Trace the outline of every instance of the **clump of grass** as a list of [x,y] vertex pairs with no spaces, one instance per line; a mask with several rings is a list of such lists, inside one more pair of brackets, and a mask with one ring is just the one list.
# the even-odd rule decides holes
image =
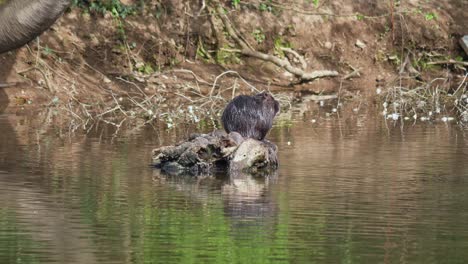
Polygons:
[[136,14],[137,9],[137,5],[126,5],[121,3],[120,0],[97,0],[93,1],[85,0],[73,0],[71,5],[81,8],[86,12],[90,12],[90,13],[94,12],[103,14],[110,13],[114,17],[125,19],[128,15],[129,16]]

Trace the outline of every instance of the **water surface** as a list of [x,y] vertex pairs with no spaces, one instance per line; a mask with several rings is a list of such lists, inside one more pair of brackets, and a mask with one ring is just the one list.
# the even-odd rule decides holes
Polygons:
[[105,133],[86,137],[80,136],[70,138],[62,131],[42,131],[31,128],[27,118],[0,114],[0,263],[468,263],[468,138],[465,131],[450,125],[407,125],[403,128],[370,120],[347,122],[321,120],[317,123],[295,122],[292,127],[275,127],[268,137],[280,147],[280,167],[278,173],[265,179],[246,177],[231,179],[224,174],[214,178],[167,177],[149,167],[151,148],[171,144],[184,137],[193,130],[145,131],[114,139]]

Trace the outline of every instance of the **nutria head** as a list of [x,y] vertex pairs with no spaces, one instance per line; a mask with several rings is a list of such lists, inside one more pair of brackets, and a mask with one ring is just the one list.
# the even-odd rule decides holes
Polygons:
[[279,111],[279,102],[275,100],[273,96],[269,93],[264,91],[260,93],[259,93],[254,96],[257,100],[260,100],[264,108],[272,110],[274,111],[273,118]]
[[263,140],[272,126],[274,117],[279,112],[279,104],[269,92],[262,92],[252,96],[241,95],[234,98],[226,107],[222,116],[222,123],[227,133],[235,131],[245,137],[253,138],[259,140]]

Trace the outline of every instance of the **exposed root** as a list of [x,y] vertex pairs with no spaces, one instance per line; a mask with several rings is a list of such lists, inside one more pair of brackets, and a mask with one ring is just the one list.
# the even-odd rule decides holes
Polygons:
[[433,65],[448,64],[456,64],[466,66],[468,67],[468,62],[462,61],[451,60],[448,60],[444,61],[438,61],[428,62],[429,65]]
[[[236,32],[228,18],[224,13],[222,6],[218,2],[214,2],[217,6],[216,5],[217,14],[222,21],[225,28],[230,37],[242,48],[239,50],[232,50],[236,52],[239,52],[243,55],[256,58],[273,63],[278,66],[293,74],[302,82],[307,82],[312,81],[319,78],[330,77],[335,77],[339,75],[337,71],[327,70],[315,71],[309,72],[305,71],[306,64],[304,59],[299,59],[301,62],[302,68],[294,67],[286,58],[284,59],[268,54],[254,50],[249,44],[242,39],[240,35]],[[301,57],[298,53],[289,49],[285,51],[290,53],[299,58]]]

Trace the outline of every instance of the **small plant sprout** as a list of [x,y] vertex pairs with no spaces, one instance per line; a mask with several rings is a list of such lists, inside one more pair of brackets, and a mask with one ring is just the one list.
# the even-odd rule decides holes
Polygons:
[[252,34],[254,38],[257,42],[259,44],[263,43],[265,41],[266,37],[262,30],[260,29],[255,29],[252,33]]
[[234,8],[238,8],[240,3],[240,0],[232,0],[232,5]]
[[437,18],[437,14],[432,12],[429,12],[425,14],[425,18],[427,21],[432,20],[436,20]]

